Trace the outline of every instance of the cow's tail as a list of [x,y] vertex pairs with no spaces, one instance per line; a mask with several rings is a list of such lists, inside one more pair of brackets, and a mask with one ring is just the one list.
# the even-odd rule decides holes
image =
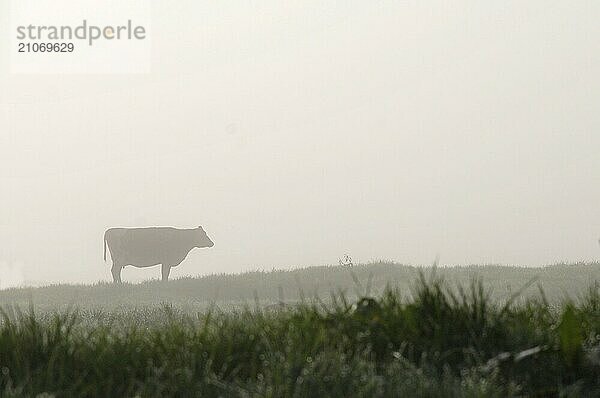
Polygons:
[[107,232],[109,231],[106,231],[104,235],[104,257],[103,255],[104,261],[106,261],[107,247]]

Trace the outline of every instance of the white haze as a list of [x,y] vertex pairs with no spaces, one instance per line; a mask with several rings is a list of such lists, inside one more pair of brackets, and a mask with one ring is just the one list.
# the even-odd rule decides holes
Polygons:
[[[102,261],[102,234],[107,227],[165,225],[190,228],[201,224],[215,242],[215,248],[196,250],[170,275],[179,276],[336,263],[347,252],[357,261],[389,259],[405,263],[429,264],[439,252],[443,264],[502,263],[534,266],[564,260],[591,260],[599,258],[600,201],[600,3],[596,1],[451,1],[351,1],[337,2],[153,1],[152,43],[154,56],[151,75],[10,75],[8,64],[7,0],[0,0],[0,272],[0,288],[12,283],[88,282],[111,279],[109,266]],[[142,270],[127,268],[122,277],[129,281],[159,277],[159,267]]]

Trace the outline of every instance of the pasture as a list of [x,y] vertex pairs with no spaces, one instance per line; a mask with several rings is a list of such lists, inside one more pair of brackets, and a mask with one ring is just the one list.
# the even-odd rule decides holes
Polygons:
[[[24,310],[33,304],[38,311],[65,309],[75,306],[82,308],[110,310],[161,305],[163,303],[191,312],[202,311],[215,306],[221,309],[270,306],[281,302],[288,303],[317,300],[328,302],[332,295],[342,294],[350,300],[367,295],[377,297],[388,287],[398,291],[403,298],[410,298],[416,279],[421,271],[430,275],[432,267],[415,267],[386,262],[375,262],[351,267],[325,266],[295,269],[287,271],[281,270],[249,272],[238,274],[207,275],[202,277],[176,279],[165,284],[157,280],[152,280],[138,284],[125,283],[121,285],[105,282],[92,285],[73,285],[63,284],[32,288],[15,288],[0,291],[0,306],[18,306]],[[593,281],[600,280],[600,263],[577,263],[573,264],[558,264],[540,268],[492,265],[460,267],[438,267],[435,272],[452,286],[460,285],[467,286],[474,279],[479,279],[495,301],[506,300],[519,291],[518,298],[538,297],[542,288],[547,300],[552,304],[560,303],[567,297],[575,299],[584,292]],[[110,267],[105,270],[110,276]]]
[[319,267],[288,271],[258,272],[181,279],[164,283],[152,281],[136,285],[65,285],[1,291],[0,299],[3,309],[0,330],[0,395],[6,397],[45,396],[202,397],[427,397],[600,396],[600,309],[599,264],[557,265],[539,269],[491,267],[421,269],[384,263],[351,267]]

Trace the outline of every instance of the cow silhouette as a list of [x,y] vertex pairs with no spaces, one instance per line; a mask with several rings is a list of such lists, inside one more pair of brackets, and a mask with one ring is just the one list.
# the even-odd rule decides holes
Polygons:
[[121,283],[121,269],[129,265],[140,268],[162,264],[162,280],[167,282],[171,268],[180,264],[192,249],[197,248],[213,247],[214,243],[208,236],[202,227],[191,229],[180,229],[169,227],[130,228],[109,228],[104,235],[104,260],[106,262],[107,246],[113,263],[111,270],[114,282]]

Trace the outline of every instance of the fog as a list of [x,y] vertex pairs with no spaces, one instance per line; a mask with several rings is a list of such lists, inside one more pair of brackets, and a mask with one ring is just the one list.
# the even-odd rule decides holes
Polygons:
[[[187,229],[202,225],[216,246],[193,250],[171,277],[337,263],[347,253],[358,263],[382,258],[410,264],[430,264],[439,253],[442,264],[513,264],[535,266],[563,260],[590,260],[600,258],[600,50],[600,2],[470,2],[363,2],[243,2],[153,1],[151,73],[136,75],[10,74],[6,0],[0,0],[0,285],[111,281],[110,265],[102,261],[103,235],[106,228],[168,225]],[[160,267],[138,269],[127,267],[122,278],[133,281],[159,277]]]

